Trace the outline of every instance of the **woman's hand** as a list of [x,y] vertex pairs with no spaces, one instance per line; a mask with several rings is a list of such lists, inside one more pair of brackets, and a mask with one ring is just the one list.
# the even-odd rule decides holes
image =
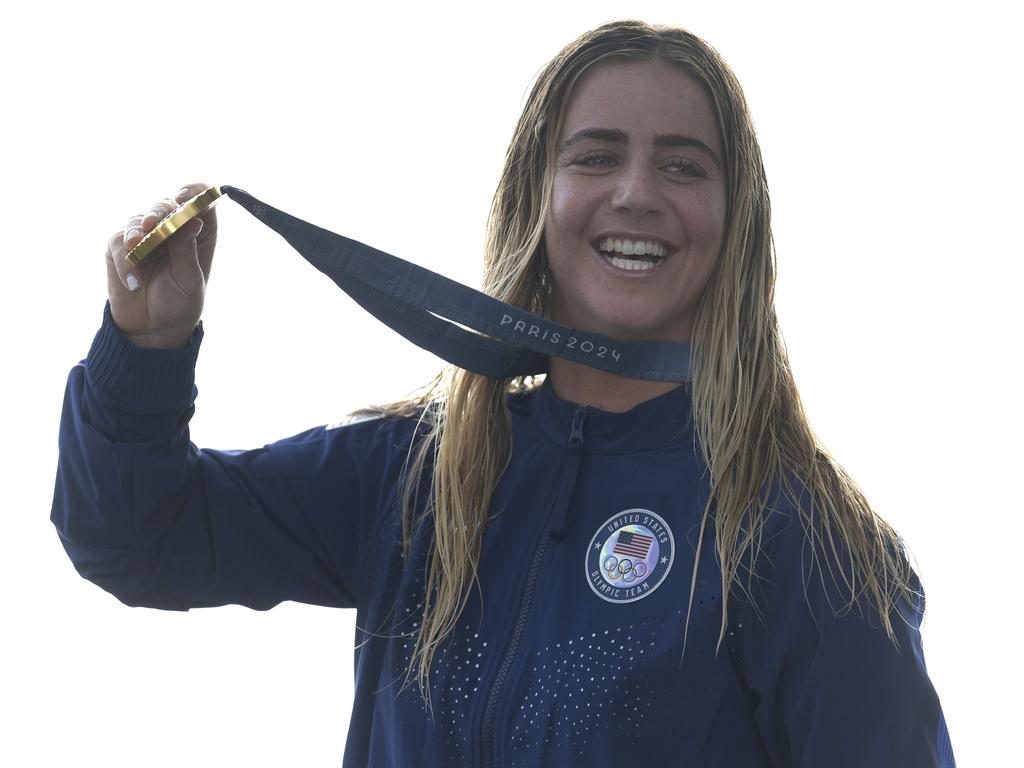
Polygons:
[[166,198],[154,204],[147,213],[132,216],[125,226],[109,239],[106,254],[109,299],[112,318],[123,334],[137,346],[172,349],[186,347],[201,316],[217,235],[217,221],[214,209],[209,208],[187,223],[135,268],[125,260],[127,253],[141,241],[143,236],[181,203],[208,188],[207,184],[190,184],[179,191],[173,200]]

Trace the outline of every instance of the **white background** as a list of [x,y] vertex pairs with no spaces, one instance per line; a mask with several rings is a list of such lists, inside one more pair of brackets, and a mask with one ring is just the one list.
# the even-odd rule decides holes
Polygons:
[[[1018,389],[1021,171],[1020,62],[1016,26],[992,4],[864,3],[512,2],[483,6],[375,3],[366,12],[294,0],[282,3],[22,3],[6,11],[0,29],[2,76],[3,353],[3,461],[0,587],[3,591],[0,764],[15,766],[340,765],[351,705],[353,613],[287,603],[265,613],[234,606],[179,613],[129,608],[76,575],[48,519],[56,465],[58,419],[68,370],[88,351],[105,299],[105,240],[130,216],[189,181],[234,184],[289,212],[469,283],[479,285],[485,216],[515,120],[534,75],[561,47],[586,29],[623,16],[684,25],[716,46],[736,72],[751,104],[770,182],[779,270],[777,305],[803,400],[818,434],[915,552],[928,596],[924,650],[961,766],[1003,765],[1019,746],[1020,624],[1017,608],[1021,515]],[[439,363],[366,315],[282,241],[231,202],[220,203],[221,238],[208,294],[193,440],[206,448],[250,448],[334,419],[361,405],[402,397],[433,374]]]

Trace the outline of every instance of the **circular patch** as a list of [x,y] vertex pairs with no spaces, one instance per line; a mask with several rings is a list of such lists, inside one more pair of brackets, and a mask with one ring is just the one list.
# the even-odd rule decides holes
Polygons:
[[585,559],[587,580],[592,590],[600,597],[610,602],[625,603],[636,601],[652,593],[664,580],[671,568],[674,556],[674,540],[671,530],[663,518],[649,510],[636,508],[623,511],[613,516],[603,524],[592,538]]

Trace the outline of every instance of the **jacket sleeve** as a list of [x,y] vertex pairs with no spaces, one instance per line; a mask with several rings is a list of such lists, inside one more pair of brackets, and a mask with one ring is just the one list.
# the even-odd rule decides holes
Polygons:
[[[795,513],[784,516],[784,529],[765,546],[770,562],[755,591],[757,609],[743,601],[740,621],[730,620],[734,655],[753,702],[755,722],[775,765],[797,768],[956,768],[939,699],[926,671],[920,628],[924,610],[924,591],[915,572],[912,579],[919,596],[914,606],[900,601],[890,618],[899,644],[898,651],[885,631],[878,613],[862,594],[859,608],[843,612],[850,596],[836,588],[823,549],[813,557],[801,522]],[[834,562],[835,579],[842,583]]]
[[51,520],[78,573],[130,605],[176,610],[230,604],[265,610],[285,600],[337,607],[356,607],[363,556],[377,531],[389,491],[391,427],[380,418],[335,429],[319,427],[251,451],[201,450],[190,442],[188,423],[195,409],[194,367],[203,333],[200,325],[185,350],[145,350],[128,342],[113,323],[108,305],[87,359],[71,369],[60,423],[58,467]]

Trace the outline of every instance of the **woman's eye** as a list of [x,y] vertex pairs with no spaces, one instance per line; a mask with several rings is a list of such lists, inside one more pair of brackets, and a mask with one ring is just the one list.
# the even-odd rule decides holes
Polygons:
[[703,176],[704,174],[698,165],[689,161],[682,159],[676,159],[668,162],[661,167],[668,169],[677,169],[673,173],[686,176]]
[[[571,164],[593,169],[607,169],[619,164],[618,160],[612,155],[604,152],[586,154],[576,160]],[[672,174],[687,177],[701,177],[705,175],[699,166],[691,161],[681,158],[671,160],[662,165],[662,169],[669,170]]]
[[610,167],[616,163],[615,159],[612,155],[605,153],[594,153],[585,155],[576,160],[573,164],[582,165],[586,167],[602,169]]

